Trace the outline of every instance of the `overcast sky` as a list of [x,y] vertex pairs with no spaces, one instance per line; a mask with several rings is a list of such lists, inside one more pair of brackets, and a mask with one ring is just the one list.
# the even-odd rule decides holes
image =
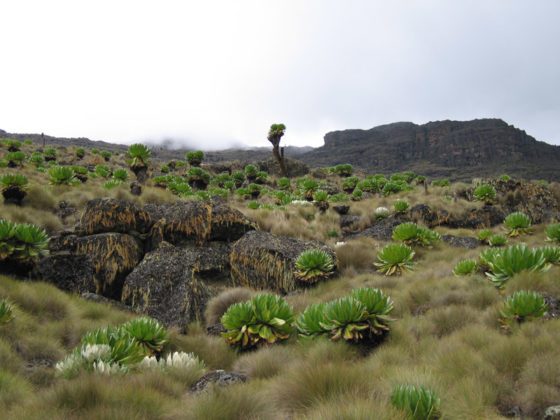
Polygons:
[[560,1],[554,0],[428,0],[336,0],[112,1],[12,0],[0,2],[2,34],[0,42],[0,130],[79,137],[123,143],[174,138],[203,149],[215,149],[237,144],[271,146],[265,138],[271,123],[283,123],[288,127],[281,144],[322,146],[324,133],[334,129],[367,128],[397,121],[411,121],[419,124],[442,119],[465,120],[488,117],[501,118],[542,141],[560,145]]

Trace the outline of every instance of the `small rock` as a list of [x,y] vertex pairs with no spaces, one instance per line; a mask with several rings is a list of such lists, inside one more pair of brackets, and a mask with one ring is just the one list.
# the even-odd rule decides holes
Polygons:
[[506,417],[513,418],[521,418],[522,416],[522,412],[520,407],[519,406],[515,406],[507,412],[505,414]]
[[210,390],[212,386],[219,386],[223,387],[232,385],[241,382],[246,382],[247,376],[231,372],[227,372],[223,370],[216,370],[206,374],[194,383],[191,387],[191,392],[197,394],[202,392],[206,392]]
[[352,225],[360,220],[360,216],[356,215],[341,215],[339,221],[339,226],[342,228],[351,227]]
[[443,235],[442,240],[447,243],[454,247],[459,247],[469,249],[474,249],[479,246],[479,242],[476,238],[468,237],[464,237],[449,235]]
[[388,218],[382,220],[367,228],[362,231],[358,232],[354,232],[344,237],[345,241],[359,238],[364,237],[369,237],[380,240],[390,240],[392,236],[393,229],[397,226],[403,223],[403,221],[399,219],[395,218]]
[[557,406],[551,406],[546,409],[543,418],[543,420],[560,420],[560,405],[555,405]]
[[344,215],[348,214],[350,207],[349,205],[335,205],[337,206],[333,206],[333,210],[334,210],[340,215]]
[[132,195],[140,196],[142,193],[142,188],[141,184],[137,181],[133,181],[130,185],[130,191]]

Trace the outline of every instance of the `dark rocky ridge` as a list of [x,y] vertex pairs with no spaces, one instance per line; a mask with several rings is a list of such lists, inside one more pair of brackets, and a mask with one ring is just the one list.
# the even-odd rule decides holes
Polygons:
[[432,177],[456,180],[470,180],[474,177],[496,176],[502,173],[527,179],[535,179],[560,180],[560,147],[537,141],[523,131],[512,126],[499,119],[481,119],[470,121],[441,121],[418,125],[408,122],[402,122],[379,126],[368,130],[346,130],[327,133],[324,138],[325,145],[297,158],[313,167],[349,163],[369,173],[391,173],[410,170]]

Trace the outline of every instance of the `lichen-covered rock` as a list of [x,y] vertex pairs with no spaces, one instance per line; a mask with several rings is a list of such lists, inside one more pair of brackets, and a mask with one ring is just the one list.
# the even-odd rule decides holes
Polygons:
[[450,218],[450,214],[446,210],[438,209],[432,209],[425,204],[419,204],[414,206],[410,210],[410,219],[416,223],[421,222],[427,226],[431,228],[444,224],[448,222]]
[[499,207],[492,205],[486,205],[481,208],[469,210],[463,215],[451,218],[444,225],[454,228],[479,229],[492,227],[502,223],[507,214]]
[[308,249],[319,248],[327,252],[336,263],[336,256],[333,250],[321,242],[315,241],[303,241],[292,238],[274,235],[263,231],[251,231],[233,245],[230,259],[231,269],[231,286],[247,286],[257,289],[267,289],[282,293],[288,293],[306,285],[295,277],[295,261],[301,252]]
[[474,249],[479,246],[479,242],[476,238],[470,237],[466,237],[450,235],[443,235],[442,238],[443,241],[455,247],[460,247],[468,249]]
[[245,375],[231,372],[227,372],[223,370],[215,370],[217,371],[212,371],[206,374],[196,381],[191,387],[191,392],[195,394],[208,391],[214,386],[218,386],[223,387],[232,385],[236,383],[242,382],[246,382],[247,378]]
[[83,235],[89,235],[107,232],[130,233],[138,233],[142,234],[148,232],[152,225],[152,220],[149,213],[139,208],[132,203],[126,201],[107,198],[101,198],[88,201],[84,211],[76,228],[76,233]]
[[143,208],[151,215],[152,220],[157,220],[150,233],[150,249],[154,249],[163,241],[178,245],[204,244],[213,241],[231,242],[237,240],[247,232],[256,228],[256,224],[250,219],[237,210],[221,203],[193,201],[160,205],[150,203]]
[[89,256],[93,269],[93,283],[84,285],[86,291],[99,294],[112,299],[120,299],[123,284],[126,277],[143,258],[143,244],[131,235],[116,233],[103,233],[81,237],[72,235],[56,238],[51,241],[50,248],[53,257],[62,253],[69,253],[76,256],[76,265],[81,261],[81,256]]
[[344,237],[344,240],[350,240],[359,238],[363,237],[367,237],[376,239],[381,240],[391,240],[392,236],[393,229],[404,222],[403,220],[396,218],[386,218],[388,219],[383,219],[371,226],[359,232],[354,232]]
[[62,290],[79,294],[83,292],[95,289],[94,282],[94,268],[89,254],[79,255],[65,251],[56,253],[52,253],[42,258],[35,266],[30,274],[32,278],[41,280],[51,284]]
[[[211,254],[218,254],[215,247],[205,254],[205,247],[181,249],[163,241],[160,247],[146,254],[141,263],[128,275],[124,284],[122,295],[122,302],[132,307],[136,312],[147,315],[158,320],[168,327],[175,326],[185,330],[188,323],[202,318],[207,300],[217,292],[203,277],[213,271],[219,271],[219,263],[224,263],[225,256],[211,258]],[[212,261],[218,265],[212,267]],[[228,271],[226,266],[223,271]]]

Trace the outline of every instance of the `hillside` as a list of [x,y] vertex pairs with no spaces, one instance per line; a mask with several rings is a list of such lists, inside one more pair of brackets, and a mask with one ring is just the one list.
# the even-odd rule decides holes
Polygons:
[[475,177],[496,176],[505,173],[527,179],[535,179],[560,180],[560,147],[537,141],[523,131],[512,126],[499,119],[481,119],[470,121],[440,121],[419,125],[408,122],[402,122],[379,126],[368,130],[348,130],[329,132],[324,137],[324,146],[302,155],[297,158],[314,167],[333,166],[337,164],[349,163],[367,172],[388,173],[410,170],[431,177],[455,180],[469,180]]

